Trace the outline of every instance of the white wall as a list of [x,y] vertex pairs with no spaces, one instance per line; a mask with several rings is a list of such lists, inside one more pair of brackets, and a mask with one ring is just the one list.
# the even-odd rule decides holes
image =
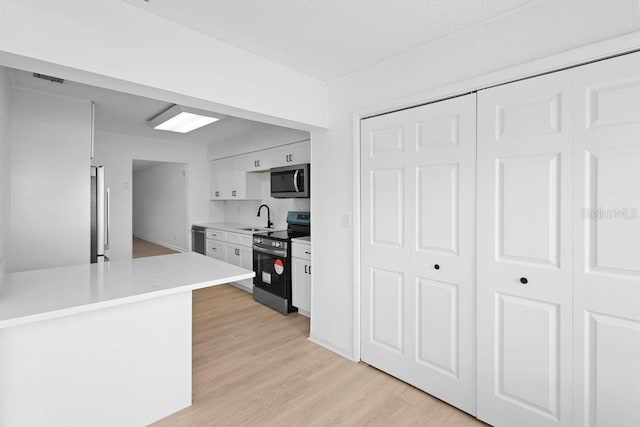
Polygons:
[[278,146],[297,142],[309,139],[309,132],[293,129],[274,126],[265,126],[265,127],[249,134],[247,134],[214,142],[208,145],[208,158],[211,160],[272,148]]
[[90,105],[88,101],[60,97],[13,87],[11,93],[11,248],[10,271],[21,271],[85,263],[89,262],[90,252]]
[[9,226],[10,222],[10,86],[8,73],[7,69],[0,67],[0,287],[6,270],[6,262],[9,257],[10,241],[10,230]]
[[[194,223],[208,222],[209,216],[210,182],[209,163],[207,159],[207,150],[205,146],[181,143],[167,140],[155,139],[105,132],[96,132],[95,157],[92,165],[105,165],[105,181],[111,192],[111,236],[110,249],[105,252],[112,259],[129,259],[132,254],[132,159],[187,163],[187,229]],[[191,247],[190,236],[186,247]]]
[[165,246],[184,251],[188,251],[187,202],[186,175],[186,165],[179,163],[163,163],[133,172],[132,182],[133,228],[133,236]]
[[225,222],[245,224],[260,227],[266,227],[267,223],[267,210],[263,208],[260,218],[256,216],[258,208],[261,204],[267,204],[270,209],[272,222],[276,228],[287,228],[286,218],[288,211],[310,211],[310,199],[278,199],[270,197],[270,180],[268,172],[259,173],[262,186],[262,199],[258,201],[212,201],[211,203],[214,208],[211,211],[210,222]]
[[57,74],[77,82],[99,86],[110,85],[113,89],[176,103],[186,101],[175,94],[191,97],[193,106],[250,119],[288,126],[296,123],[304,127],[326,127],[328,120],[328,87],[326,83],[182,26],[119,0],[1,0],[0,5],[0,65]]
[[353,237],[351,225],[353,218],[353,115],[356,110],[383,104],[393,104],[392,100],[411,95],[579,46],[637,30],[640,25],[639,2],[635,0],[546,0],[521,9],[492,21],[420,47],[340,79],[331,83],[331,105],[330,132],[312,132],[312,184],[313,202],[312,221],[314,274],[311,339],[351,358],[357,353],[354,327],[355,323],[353,271]]

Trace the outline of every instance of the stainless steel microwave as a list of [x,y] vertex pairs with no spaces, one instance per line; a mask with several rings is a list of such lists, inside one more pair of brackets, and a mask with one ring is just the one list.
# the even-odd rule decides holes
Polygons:
[[299,164],[275,168],[270,169],[271,189],[271,197],[276,198],[310,198],[310,164]]

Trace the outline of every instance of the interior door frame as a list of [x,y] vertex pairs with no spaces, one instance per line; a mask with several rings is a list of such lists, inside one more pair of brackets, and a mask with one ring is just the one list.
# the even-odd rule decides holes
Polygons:
[[353,185],[353,218],[352,222],[353,232],[353,342],[352,361],[361,361],[361,274],[361,186],[360,177],[361,169],[360,122],[364,119],[404,109],[432,103],[501,85],[595,62],[640,51],[640,31],[577,48],[494,72],[487,73],[438,88],[426,90],[404,97],[355,110],[352,115]]

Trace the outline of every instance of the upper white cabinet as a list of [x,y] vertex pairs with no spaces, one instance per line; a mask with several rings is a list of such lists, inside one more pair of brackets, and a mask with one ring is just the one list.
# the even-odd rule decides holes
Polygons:
[[262,191],[262,181],[258,172],[268,172],[271,168],[276,167],[310,162],[310,144],[308,140],[300,143],[291,144],[284,146],[216,160],[210,161],[211,189],[211,200],[260,200]]
[[272,166],[272,155],[270,150],[264,150],[251,153],[243,156],[246,161],[243,170],[258,172],[263,171],[268,171]]
[[310,146],[308,141],[289,145],[284,147],[275,149],[272,156],[272,167],[278,167],[290,165],[301,164],[310,162]]
[[257,176],[251,174],[246,171],[246,166],[249,160],[246,155],[217,160],[211,162],[211,200],[257,200],[261,198],[261,183]]

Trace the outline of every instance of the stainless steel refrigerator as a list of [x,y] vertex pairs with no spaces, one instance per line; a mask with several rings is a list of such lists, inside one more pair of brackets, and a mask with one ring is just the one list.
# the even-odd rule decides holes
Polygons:
[[109,189],[105,185],[105,179],[104,166],[91,166],[91,251],[90,258],[92,263],[108,261],[108,259],[105,255],[105,250],[109,249]]

